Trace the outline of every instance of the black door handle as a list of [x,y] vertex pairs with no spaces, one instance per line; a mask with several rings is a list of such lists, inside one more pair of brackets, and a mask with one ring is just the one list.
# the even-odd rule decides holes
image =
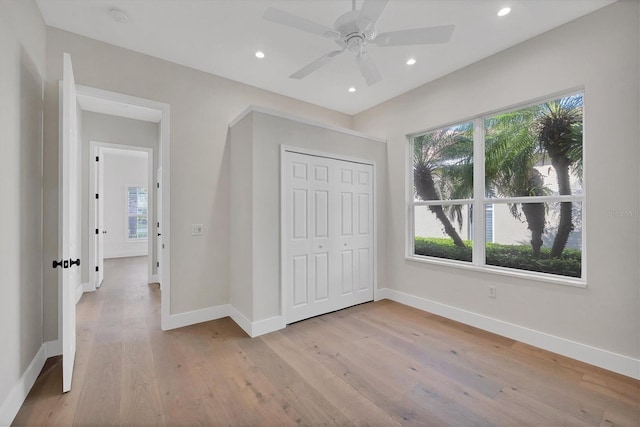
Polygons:
[[[62,261],[53,260],[52,265],[53,268],[61,267],[65,269],[68,268],[69,268],[69,261],[71,260],[60,260]],[[79,258],[77,261],[79,266]]]
[[76,259],[75,261],[71,259],[69,260],[70,266],[70,267],[75,265],[80,266],[80,258]]

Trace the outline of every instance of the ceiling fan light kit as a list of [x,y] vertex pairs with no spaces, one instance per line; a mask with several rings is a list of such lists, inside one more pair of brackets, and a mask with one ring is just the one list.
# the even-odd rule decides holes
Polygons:
[[263,16],[264,19],[286,26],[334,40],[340,49],[331,51],[290,75],[290,78],[302,79],[331,61],[334,57],[343,53],[347,50],[355,53],[355,61],[368,86],[373,85],[381,81],[382,77],[375,63],[366,50],[368,45],[384,47],[445,43],[451,39],[455,26],[451,25],[419,28],[387,32],[378,34],[375,27],[376,22],[386,7],[388,0],[365,0],[361,10],[356,10],[354,0],[352,10],[340,16],[335,22],[332,28],[326,26],[272,7],[268,8]]

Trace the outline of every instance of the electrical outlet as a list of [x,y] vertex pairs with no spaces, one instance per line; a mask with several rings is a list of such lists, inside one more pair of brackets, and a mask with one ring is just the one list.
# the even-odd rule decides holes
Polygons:
[[492,298],[496,298],[496,287],[494,286],[490,286],[488,287],[489,291],[489,297]]
[[192,224],[192,236],[199,236],[203,235],[203,224]]

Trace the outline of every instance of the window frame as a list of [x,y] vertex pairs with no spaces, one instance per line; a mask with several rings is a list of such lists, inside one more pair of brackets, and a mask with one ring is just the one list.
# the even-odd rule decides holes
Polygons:
[[[587,199],[586,178],[587,174],[586,155],[586,128],[585,124],[587,95],[583,86],[567,91],[560,92],[544,97],[477,115],[470,118],[465,118],[406,135],[407,141],[405,159],[405,206],[406,211],[405,220],[405,260],[417,262],[454,267],[506,276],[583,288],[587,288],[587,238],[586,234],[587,226],[586,215]],[[577,94],[583,94],[583,132],[582,139],[583,151],[582,194],[499,198],[485,196],[485,119],[502,114],[541,104]],[[490,265],[485,264],[486,241],[485,206],[489,204],[497,205],[511,203],[542,203],[581,202],[582,218],[581,278],[578,278]],[[413,167],[414,139],[419,136],[445,128],[468,122],[473,123],[474,168],[473,173],[473,199],[416,201],[414,196]],[[473,207],[472,221],[474,225],[473,229],[472,262],[446,259],[415,254],[415,207],[419,206],[460,204],[467,203]],[[484,224],[479,229],[474,224]]]
[[[125,188],[125,237],[126,241],[131,243],[148,241],[150,232],[149,227],[149,190],[148,186],[144,185],[126,185]],[[146,217],[147,221],[147,237],[129,237],[129,218],[135,216],[129,213],[129,190],[133,188],[137,189],[136,192],[140,189],[146,190],[147,194],[147,213]],[[137,219],[142,215],[135,214],[137,224]],[[138,231],[137,225],[136,232]]]

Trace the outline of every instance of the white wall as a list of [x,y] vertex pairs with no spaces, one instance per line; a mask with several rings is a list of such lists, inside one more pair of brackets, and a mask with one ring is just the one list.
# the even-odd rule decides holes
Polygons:
[[280,168],[281,144],[326,153],[375,162],[376,184],[375,203],[377,208],[375,215],[378,226],[376,230],[378,251],[377,264],[377,275],[379,286],[386,286],[386,251],[385,218],[386,146],[383,142],[370,139],[361,134],[348,133],[283,117],[277,112],[265,112],[262,108],[251,112],[231,128],[232,189],[231,206],[233,215],[232,226],[231,258],[232,274],[231,302],[249,321],[258,321],[276,317],[281,314],[280,273]]
[[[121,145],[128,145],[153,149],[153,156],[154,172],[159,166],[159,125],[156,123],[130,119],[87,111],[83,111],[82,120],[82,186],[81,193],[82,215],[82,259],[89,261],[89,239],[91,230],[89,228],[89,203],[93,202],[90,196],[89,162],[95,160],[91,157],[90,148],[91,141]],[[82,272],[82,282],[89,282],[89,269],[95,267],[89,262],[84,262]],[[153,244],[154,251],[153,256],[153,273],[156,272],[157,255]],[[155,186],[150,186],[150,190],[154,191],[153,210],[157,199]],[[152,225],[151,235],[156,236],[155,221]]]
[[0,234],[0,334],[2,346],[0,353],[0,425],[11,423],[20,380],[43,344],[42,309],[42,268],[52,270],[50,263],[55,255],[43,266],[42,253],[42,91],[45,68],[45,24],[34,1],[2,0],[0,4],[0,107]]
[[[442,304],[518,325],[636,359],[640,359],[640,273],[638,260],[640,255],[639,140],[639,60],[638,1],[623,0],[426,85],[355,116],[354,127],[359,130],[388,139],[389,194],[388,213],[388,283],[393,289]],[[406,216],[405,212],[406,134],[443,125],[572,89],[585,87],[585,183],[587,203],[585,207],[587,280],[587,289],[453,268],[404,260]],[[497,286],[497,299],[488,298],[488,285]],[[624,216],[609,215],[609,211],[628,211],[636,214]]]
[[[58,81],[61,76],[63,51],[71,54],[76,80],[78,84],[168,103],[171,109],[170,127],[171,147],[171,314],[228,304],[229,299],[229,157],[227,135],[229,123],[251,104],[259,104],[344,127],[351,126],[351,117],[346,115],[232,81],[52,28],[47,28],[47,77],[45,87],[44,155],[45,192],[44,247],[46,259],[56,253],[57,237],[57,199]],[[44,278],[45,283],[44,302],[45,336],[50,339],[57,337],[57,301],[56,276],[47,271]],[[192,223],[204,224],[204,236],[191,237]]]
[[133,241],[129,240],[127,234],[127,188],[130,186],[150,188],[148,181],[148,157],[146,152],[133,151],[129,150],[104,149],[104,228],[107,232],[104,236],[104,258],[112,258],[148,255],[148,240]]

